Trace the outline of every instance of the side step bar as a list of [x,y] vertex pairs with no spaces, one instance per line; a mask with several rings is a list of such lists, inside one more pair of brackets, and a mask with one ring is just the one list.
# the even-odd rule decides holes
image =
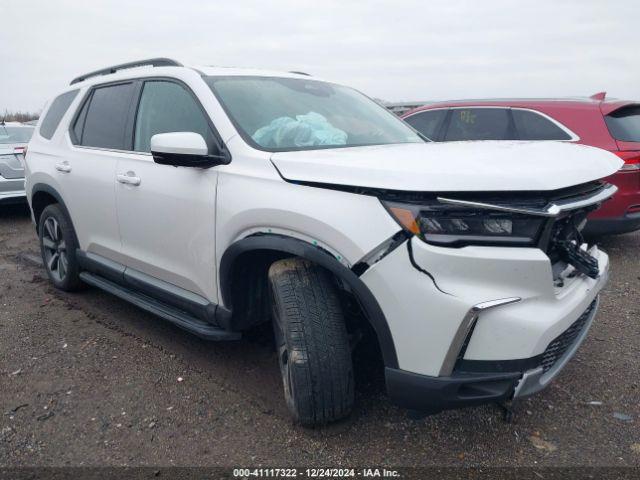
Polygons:
[[125,288],[113,282],[92,273],[84,271],[79,274],[82,281],[105,291],[131,303],[142,309],[154,314],[203,339],[213,341],[221,341],[236,340],[240,338],[241,334],[237,332],[230,332],[209,324],[186,313],[157,301],[147,296]]

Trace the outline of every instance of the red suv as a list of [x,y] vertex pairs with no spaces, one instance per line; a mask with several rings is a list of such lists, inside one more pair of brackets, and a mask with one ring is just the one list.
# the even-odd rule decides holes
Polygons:
[[430,104],[409,111],[401,117],[422,134],[434,141],[489,140],[550,140],[574,142],[597,147],[613,152],[625,161],[623,167],[607,180],[619,189],[614,197],[591,215],[585,231],[592,235],[624,233],[640,229],[640,104],[631,101],[607,100],[603,91],[588,98],[554,99],[475,100],[453,101]]

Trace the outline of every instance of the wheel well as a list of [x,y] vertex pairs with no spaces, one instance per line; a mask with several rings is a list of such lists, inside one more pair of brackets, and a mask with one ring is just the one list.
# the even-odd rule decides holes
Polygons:
[[49,205],[58,203],[58,200],[52,195],[44,191],[38,191],[33,195],[31,203],[36,227],[38,230],[39,220],[41,215],[44,209]]
[[268,286],[268,271],[271,264],[281,259],[293,256],[285,252],[269,250],[253,250],[239,255],[234,262],[229,279],[231,283],[230,288],[231,307],[233,312],[233,330],[242,330],[269,320],[270,316],[270,302]]
[[[263,250],[253,250],[239,255],[234,261],[230,275],[231,286],[228,292],[231,299],[231,308],[233,313],[232,330],[245,330],[263,323],[271,321],[271,302],[268,283],[268,272],[271,265],[278,260],[295,257],[304,258],[285,251]],[[338,289],[350,338],[363,346],[362,350],[367,351],[369,362],[374,355],[381,365],[382,356],[378,337],[356,295],[344,281],[340,279],[337,275],[318,263],[314,263],[328,272],[333,278]]]

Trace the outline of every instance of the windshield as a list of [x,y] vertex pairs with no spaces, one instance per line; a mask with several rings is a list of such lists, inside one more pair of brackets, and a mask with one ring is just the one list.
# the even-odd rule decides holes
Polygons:
[[284,151],[404,143],[423,143],[417,133],[386,109],[364,95],[350,88],[313,80],[290,78],[234,76],[230,77],[206,77],[206,81],[223,106],[244,139],[256,148],[269,151]]
[[33,133],[34,127],[24,126],[5,126],[0,124],[0,144],[28,143]]

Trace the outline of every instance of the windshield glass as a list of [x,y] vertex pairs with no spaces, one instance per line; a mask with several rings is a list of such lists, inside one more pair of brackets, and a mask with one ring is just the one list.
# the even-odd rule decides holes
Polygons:
[[0,144],[28,143],[33,133],[34,127],[24,126],[4,126],[0,124]]
[[313,80],[290,78],[233,76],[229,77],[207,77],[206,81],[223,106],[244,139],[256,148],[269,151],[286,151],[371,145],[424,142],[417,133],[386,109],[364,95],[350,88]]

